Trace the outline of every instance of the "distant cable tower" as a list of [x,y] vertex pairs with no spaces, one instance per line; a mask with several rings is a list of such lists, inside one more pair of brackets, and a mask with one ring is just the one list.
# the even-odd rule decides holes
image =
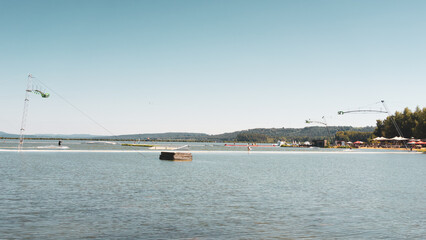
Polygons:
[[311,123],[314,123],[321,124],[325,126],[331,141],[333,141],[333,136],[332,136],[328,127],[328,125],[326,121],[325,116],[322,117],[323,121],[322,122],[320,121],[315,121],[309,120],[311,119],[304,121],[309,124]]
[[27,86],[25,94],[24,107],[21,125],[20,134],[20,138],[18,148],[18,150],[21,150],[23,146],[25,129],[26,125],[27,118],[28,112],[29,99],[30,93],[34,93],[39,94],[44,98],[48,98],[50,95],[39,89],[34,89],[34,87],[32,83],[32,79],[34,78],[30,73],[28,76],[27,82]]

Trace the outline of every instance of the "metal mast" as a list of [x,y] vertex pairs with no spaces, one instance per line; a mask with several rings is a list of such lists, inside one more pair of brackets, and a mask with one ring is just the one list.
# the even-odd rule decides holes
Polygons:
[[24,135],[26,124],[27,117],[28,113],[29,97],[31,92],[33,91],[32,86],[32,78],[33,78],[31,74],[29,74],[28,77],[27,82],[27,86],[25,94],[24,107],[21,125],[20,134],[20,138],[18,148],[18,150],[21,150],[23,146],[24,139]]

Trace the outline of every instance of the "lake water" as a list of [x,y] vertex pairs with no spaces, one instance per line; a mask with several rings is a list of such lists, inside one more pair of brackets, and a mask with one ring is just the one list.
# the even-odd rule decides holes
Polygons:
[[[79,143],[64,143],[70,147],[70,151],[46,151],[22,152],[10,151],[9,143],[0,143],[0,239],[264,239],[296,239],[300,238],[317,239],[426,239],[426,154],[389,151],[358,150],[290,149],[276,148],[247,151],[242,148],[224,148],[222,144],[193,144],[193,162],[172,162],[159,160],[159,151],[125,152],[101,152],[109,147],[118,150],[122,146],[101,146],[98,152],[89,152],[97,148]],[[35,142],[25,145],[29,148],[43,143]]]

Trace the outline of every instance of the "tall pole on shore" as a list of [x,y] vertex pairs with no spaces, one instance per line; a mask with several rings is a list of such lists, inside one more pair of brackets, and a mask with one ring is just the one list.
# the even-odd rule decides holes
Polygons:
[[19,141],[18,150],[21,150],[23,146],[26,123],[28,113],[29,99],[30,93],[33,91],[32,86],[32,78],[33,78],[31,74],[28,75],[27,83],[27,87],[25,92],[25,96],[23,114],[21,124],[20,133],[20,137]]

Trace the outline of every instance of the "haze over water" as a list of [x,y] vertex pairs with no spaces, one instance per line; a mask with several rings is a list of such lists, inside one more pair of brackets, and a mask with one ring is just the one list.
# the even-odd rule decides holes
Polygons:
[[115,239],[119,238],[132,239],[270,239],[278,238],[363,239],[391,238],[426,239],[426,169],[425,154],[398,152],[314,152],[304,151],[264,152],[255,150],[249,153],[245,151],[224,152],[210,151],[193,152],[193,162],[178,162],[160,161],[158,152],[95,153],[91,152],[0,152],[0,238],[16,239]]

